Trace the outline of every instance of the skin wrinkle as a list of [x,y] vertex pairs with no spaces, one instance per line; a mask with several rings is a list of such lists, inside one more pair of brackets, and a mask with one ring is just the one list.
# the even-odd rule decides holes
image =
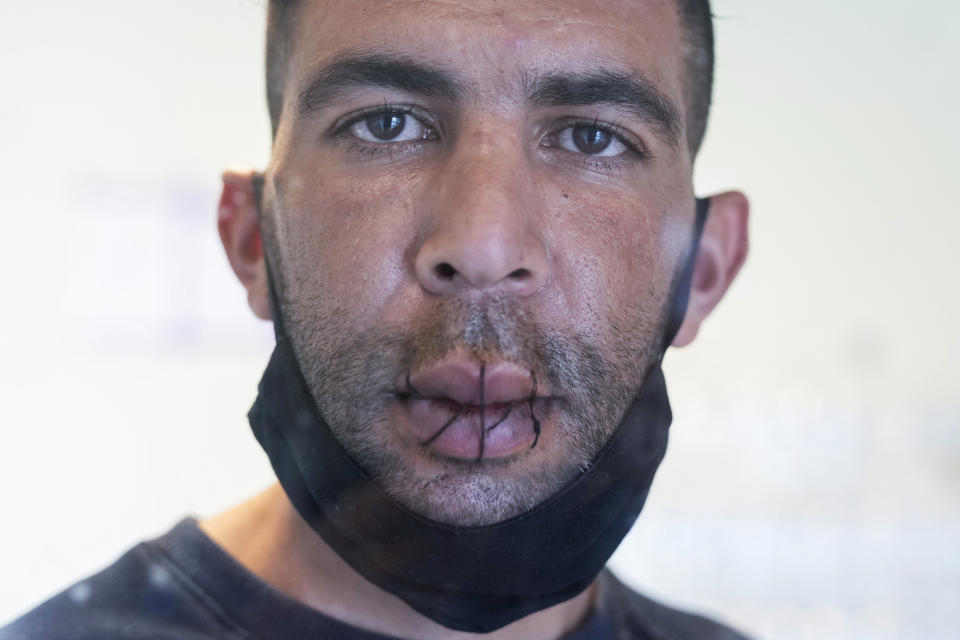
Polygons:
[[[577,20],[573,19],[566,19],[558,20],[554,18],[525,18],[523,22],[535,25],[548,24],[553,27],[582,26],[607,29],[620,32],[627,31],[627,29],[617,26],[605,24],[599,24],[595,21],[584,19]],[[386,8],[402,5],[412,5],[418,9],[423,5],[454,6],[461,12],[469,13],[475,16],[485,14],[468,3],[439,0],[388,0],[384,3]],[[626,2],[634,5],[631,10],[622,12],[621,18],[633,17],[638,5],[648,8],[649,2],[634,3]],[[674,4],[670,2],[661,2],[660,4],[675,11]],[[497,12],[493,15],[502,22],[503,18],[502,12]],[[616,25],[625,24],[625,22],[621,21]],[[573,10],[577,13],[583,13],[579,10]]]
[[[640,37],[636,29],[627,27],[637,21],[637,12],[644,8],[651,22],[667,22],[668,28],[661,29],[657,33],[679,29],[679,18],[675,4],[669,0],[657,2],[658,8],[652,11],[648,3],[623,2],[619,3],[607,3],[605,9],[609,11],[613,5],[626,5],[616,14],[620,17],[615,21],[606,22],[602,20],[566,20],[559,22],[565,27],[583,27],[620,36],[628,35],[633,39]],[[550,24],[552,30],[556,30],[557,20],[548,17],[538,18],[523,16],[518,12],[511,16],[512,33],[520,34],[503,38],[524,41],[530,40],[523,33],[544,33],[537,25]],[[438,16],[438,21],[458,12],[471,14],[467,20],[471,27],[480,27],[493,21],[493,19],[484,19],[485,13],[467,4],[430,0],[430,4],[448,8]],[[322,19],[312,23],[308,20],[298,20],[297,39],[305,33],[318,32],[328,17],[336,18],[336,12],[324,11]],[[674,63],[668,70],[675,73],[655,75],[652,79],[660,85],[676,84],[670,78],[682,76]],[[387,14],[391,7],[409,5],[411,12],[422,13],[422,2],[388,2],[380,13]],[[476,56],[479,52],[462,45],[454,47],[464,55]],[[456,58],[437,60],[437,64],[456,67]],[[288,81],[285,91],[288,101],[293,92],[289,80],[294,74],[288,74]],[[497,47],[491,46],[486,54],[481,49],[479,54],[492,56]],[[451,34],[449,40],[454,43],[462,41],[460,37]],[[499,28],[502,32],[508,30],[501,16]],[[601,42],[609,39],[608,35],[601,35],[594,40]],[[326,50],[337,49],[334,43],[329,43]],[[680,86],[670,87],[680,94]],[[521,28],[528,23],[535,28]]]

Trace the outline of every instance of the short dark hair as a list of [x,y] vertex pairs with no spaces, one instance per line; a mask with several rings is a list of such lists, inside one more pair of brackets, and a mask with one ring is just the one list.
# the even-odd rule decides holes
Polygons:
[[[687,73],[683,98],[688,108],[687,121],[687,132],[689,147],[692,155],[696,155],[703,141],[712,98],[714,59],[714,40],[712,18],[709,0],[675,0],[685,33],[684,56]],[[269,0],[267,14],[266,59],[266,78],[268,106],[274,137],[280,120],[283,102],[283,88],[286,66],[293,44],[290,34],[295,11],[303,0]]]

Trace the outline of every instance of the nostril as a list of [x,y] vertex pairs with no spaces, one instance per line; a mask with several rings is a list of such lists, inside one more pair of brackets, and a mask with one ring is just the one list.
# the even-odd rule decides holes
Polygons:
[[447,280],[453,279],[457,272],[455,268],[448,263],[444,262],[435,266],[434,271],[437,276],[442,279]]
[[515,270],[508,275],[509,279],[521,281],[526,280],[532,277],[531,273],[528,269],[524,268],[520,268]]

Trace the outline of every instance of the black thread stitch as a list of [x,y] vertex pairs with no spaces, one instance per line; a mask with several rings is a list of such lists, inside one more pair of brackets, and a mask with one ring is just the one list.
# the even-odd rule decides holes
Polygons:
[[436,433],[426,440],[421,443],[422,445],[427,446],[433,442],[454,422],[461,417],[465,408],[462,404],[461,406],[451,419],[446,422]]
[[406,375],[406,384],[408,391],[409,395],[413,398],[418,399],[423,399],[423,397],[418,390],[413,387],[410,378],[410,374],[409,369]]
[[[421,442],[422,447],[430,444],[440,437],[447,428],[454,422],[461,417],[465,409],[465,405],[461,405],[455,414],[434,434],[426,440]],[[411,384],[409,370],[406,375],[406,384],[410,397],[416,399],[424,399],[420,392]]]
[[535,402],[538,387],[536,374],[531,369],[531,376],[533,381],[531,394],[528,400],[528,404],[530,413],[533,423],[535,438],[530,448],[533,449],[538,443],[541,431],[541,425],[534,412],[534,400]]
[[507,409],[497,422],[490,426],[486,428],[486,432],[488,433],[498,426],[503,423],[512,412],[514,406],[514,402],[512,402],[508,405]]
[[485,448],[486,431],[484,422],[485,416],[485,362],[481,361],[480,376],[480,438],[479,453],[477,458],[477,462],[483,461],[482,460]]

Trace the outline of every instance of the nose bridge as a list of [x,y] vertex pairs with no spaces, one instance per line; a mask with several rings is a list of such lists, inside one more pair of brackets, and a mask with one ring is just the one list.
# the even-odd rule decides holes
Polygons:
[[437,294],[455,294],[495,290],[516,295],[531,295],[547,281],[547,260],[537,186],[528,157],[518,135],[509,133],[509,127],[500,125],[478,128],[461,136],[446,162],[438,172],[431,188],[435,197],[430,198],[433,221],[430,232],[417,252],[415,269],[420,282],[427,290]]
[[471,231],[485,237],[501,227],[521,227],[535,213],[531,204],[533,186],[530,182],[529,168],[522,149],[505,141],[490,140],[490,136],[477,136],[475,146],[468,140],[461,141],[460,147],[474,147],[459,150],[448,166],[443,179],[446,193],[441,224],[465,226]]

